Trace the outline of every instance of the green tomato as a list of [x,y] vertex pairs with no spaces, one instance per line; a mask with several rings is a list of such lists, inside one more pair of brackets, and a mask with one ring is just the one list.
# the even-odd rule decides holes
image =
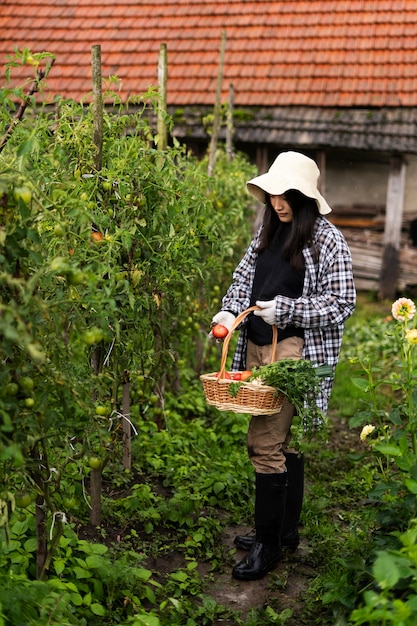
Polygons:
[[88,464],[91,469],[98,469],[101,467],[102,463],[101,459],[100,458],[95,456],[91,456],[88,460]]
[[83,335],[84,344],[85,343],[88,345],[92,345],[100,342],[103,338],[103,331],[100,329],[96,327],[92,327],[92,328],[85,331]]
[[51,261],[50,266],[51,271],[59,275],[66,274],[69,272],[69,265],[67,260],[63,257],[56,257]]
[[64,497],[63,502],[64,507],[67,509],[72,509],[76,508],[77,504],[76,499],[73,497]]
[[102,416],[107,416],[109,413],[109,411],[107,407],[103,405],[99,405],[95,407],[95,411],[97,415]]
[[16,396],[19,390],[19,388],[18,384],[13,382],[9,382],[6,386],[6,395],[9,396]]
[[115,281],[118,282],[122,281],[126,279],[127,279],[128,273],[125,271],[115,272]]
[[28,376],[21,376],[19,379],[18,383],[20,388],[24,391],[32,391],[34,388],[34,383],[33,379]]
[[104,190],[108,191],[111,190],[112,186],[112,183],[110,181],[106,181],[106,180],[102,182],[102,186]]
[[64,228],[60,224],[56,224],[53,230],[54,235],[58,237],[62,237],[63,236],[65,232]]
[[84,283],[85,283],[86,277],[85,273],[81,270],[79,269],[75,269],[77,270],[71,270],[67,276],[67,280],[70,285],[80,285]]
[[31,408],[34,406],[35,402],[34,398],[30,397],[26,397],[28,398],[25,398],[24,403],[27,408]]
[[24,204],[29,205],[32,198],[32,193],[28,186],[22,185],[23,186],[16,187],[14,190],[14,196],[17,202],[18,202],[22,201]]
[[32,497],[29,493],[25,492],[23,492],[15,495],[15,503],[17,507],[21,508],[25,508],[30,505],[32,501]]

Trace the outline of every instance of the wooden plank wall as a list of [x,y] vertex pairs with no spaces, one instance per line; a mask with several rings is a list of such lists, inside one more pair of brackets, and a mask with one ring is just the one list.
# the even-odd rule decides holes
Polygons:
[[[355,282],[357,289],[362,290],[379,291],[379,281],[382,267],[383,245],[384,234],[383,229],[383,220],[374,220],[372,225],[368,220],[360,218],[345,218],[339,219],[335,216],[331,221],[340,228],[347,240],[352,254]],[[401,238],[399,248],[399,274],[397,286],[397,291],[406,292],[407,288],[417,286],[417,247],[412,246],[408,236],[409,223],[404,221],[401,233]]]

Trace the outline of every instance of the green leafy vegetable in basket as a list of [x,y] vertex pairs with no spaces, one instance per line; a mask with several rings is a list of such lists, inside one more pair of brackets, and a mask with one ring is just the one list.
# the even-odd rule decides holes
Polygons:
[[[316,404],[316,397],[320,390],[320,378],[332,376],[332,369],[329,365],[316,366],[309,360],[283,359],[254,369],[251,376],[246,382],[251,383],[258,382],[272,387],[286,396],[295,407],[299,421],[307,428],[317,424],[325,424],[325,417]],[[230,393],[235,396],[243,383],[234,383],[229,386]]]

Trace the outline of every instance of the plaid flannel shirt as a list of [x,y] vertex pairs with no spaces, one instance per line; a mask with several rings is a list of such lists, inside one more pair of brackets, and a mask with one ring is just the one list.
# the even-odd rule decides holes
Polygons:
[[[316,221],[314,243],[318,252],[318,261],[314,263],[311,247],[306,247],[303,251],[305,262],[305,275],[302,295],[296,299],[276,294],[276,324],[278,331],[290,324],[304,328],[304,341],[303,358],[310,360],[315,364],[330,364],[333,369],[333,376],[322,379],[321,392],[316,400],[319,408],[326,413],[340,351],[345,322],[354,311],[356,300],[356,292],[353,277],[351,254],[345,239],[341,232],[325,218],[321,216]],[[237,315],[249,307],[257,257],[256,251],[262,226],[256,234],[233,274],[233,280],[222,301],[222,310],[227,310]],[[237,344],[232,366],[236,370],[245,369],[247,339],[244,319],[240,328],[241,332]]]

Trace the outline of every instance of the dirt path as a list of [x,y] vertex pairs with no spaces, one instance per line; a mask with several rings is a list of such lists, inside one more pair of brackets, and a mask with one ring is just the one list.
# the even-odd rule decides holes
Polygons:
[[[209,585],[206,591],[219,604],[241,613],[243,619],[252,609],[261,608],[269,605],[278,613],[288,608],[297,613],[302,601],[302,597],[315,573],[314,569],[308,563],[307,559],[309,551],[306,543],[303,539],[299,548],[295,554],[285,554],[282,562],[270,573],[261,580],[248,582],[235,580],[231,576],[230,570],[217,576],[215,581]],[[227,527],[223,533],[223,542],[233,550],[233,540],[236,534],[244,534],[250,532],[250,527]],[[244,555],[244,551],[236,550],[235,559],[237,563]],[[292,624],[302,626],[300,621],[288,622],[289,626]],[[221,620],[218,624],[224,626],[225,622]]]

